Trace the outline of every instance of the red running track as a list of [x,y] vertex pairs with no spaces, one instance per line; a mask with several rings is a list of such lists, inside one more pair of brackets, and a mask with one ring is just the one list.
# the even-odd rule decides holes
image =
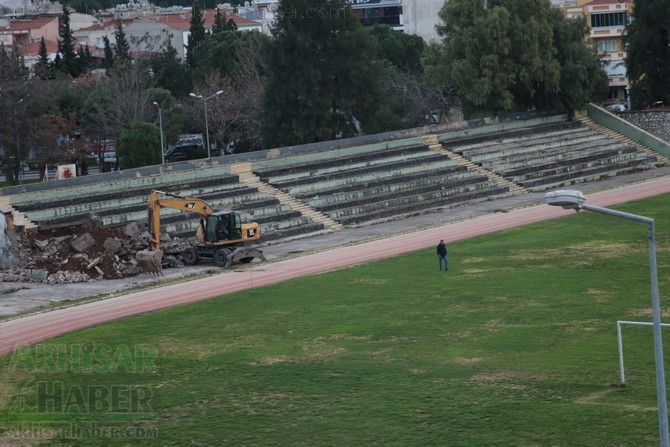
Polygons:
[[[518,209],[505,213],[490,214],[408,234],[399,235],[370,242],[337,248],[315,254],[264,264],[240,271],[231,271],[211,277],[134,293],[0,322],[0,356],[13,351],[21,345],[32,344],[66,333],[99,324],[155,310],[198,301],[237,291],[281,282],[296,277],[326,272],[340,268],[381,259],[431,247],[440,239],[445,239],[448,243],[567,215],[575,212],[542,204]],[[670,176],[589,195],[586,203],[603,207],[654,196],[670,192]]]

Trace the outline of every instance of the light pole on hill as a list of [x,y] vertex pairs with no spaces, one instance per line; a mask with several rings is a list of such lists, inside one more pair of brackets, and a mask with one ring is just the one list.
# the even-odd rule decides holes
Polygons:
[[16,104],[14,110],[15,131],[16,147],[16,152],[15,157],[12,164],[12,177],[16,179],[20,183],[22,183],[21,174],[20,144],[19,126],[18,119],[18,108],[25,98],[20,98]]
[[207,147],[208,159],[211,158],[211,149],[209,135],[208,121],[207,106],[206,101],[214,97],[218,96],[224,93],[223,90],[220,90],[215,93],[207,97],[203,97],[202,95],[198,95],[194,93],[190,93],[190,96],[195,98],[202,99],[203,101],[205,117],[206,135],[206,141]]
[[658,284],[655,235],[654,222],[652,218],[609,209],[584,203],[586,199],[581,191],[571,190],[559,190],[545,193],[545,202],[550,205],[562,207],[566,209],[585,210],[645,223],[648,225],[649,254],[650,265],[652,312],[656,375],[657,397],[660,443],[660,447],[670,447],[666,394],[664,364],[663,358],[661,313]]
[[162,109],[160,105],[156,102],[154,100],[153,105],[154,105],[158,108],[159,114],[160,137],[161,139],[161,153],[162,163],[164,166],[165,162],[164,139],[163,127],[162,118]]

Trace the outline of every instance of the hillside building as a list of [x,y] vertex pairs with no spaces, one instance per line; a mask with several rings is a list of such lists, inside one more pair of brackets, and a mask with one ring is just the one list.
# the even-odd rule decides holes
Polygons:
[[553,3],[562,8],[568,18],[579,16],[584,16],[590,28],[589,37],[597,47],[598,55],[605,64],[604,68],[607,74],[609,87],[608,102],[617,103],[629,103],[629,83],[625,63],[626,53],[623,41],[623,37],[626,25],[630,23],[632,18],[633,0],[553,0]]

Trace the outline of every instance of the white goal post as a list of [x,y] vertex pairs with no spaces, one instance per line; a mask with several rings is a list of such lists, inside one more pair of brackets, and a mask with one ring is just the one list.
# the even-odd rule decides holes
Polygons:
[[[623,346],[622,333],[621,329],[622,325],[648,326],[652,326],[654,324],[651,322],[640,322],[620,320],[617,323],[617,335],[619,356],[620,376],[620,385],[625,385],[624,365],[623,352]],[[665,323],[661,323],[661,327],[666,327],[670,326],[670,324]]]

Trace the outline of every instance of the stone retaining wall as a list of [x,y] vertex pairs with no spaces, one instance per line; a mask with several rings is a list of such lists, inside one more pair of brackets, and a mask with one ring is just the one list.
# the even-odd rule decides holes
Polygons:
[[621,117],[632,124],[650,133],[667,142],[670,142],[670,111],[634,111],[619,114]]

